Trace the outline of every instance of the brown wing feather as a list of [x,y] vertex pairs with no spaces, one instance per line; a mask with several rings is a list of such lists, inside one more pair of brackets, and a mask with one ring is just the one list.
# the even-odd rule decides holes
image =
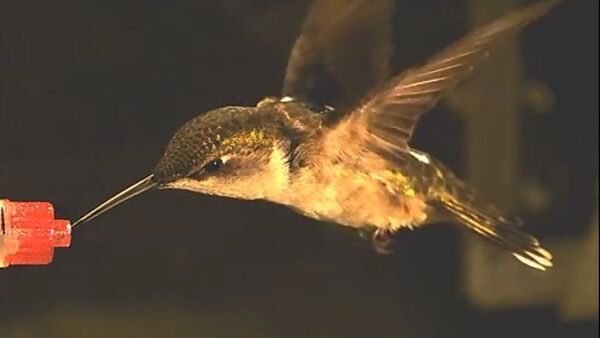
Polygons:
[[336,107],[347,107],[357,104],[356,100],[367,94],[368,90],[389,78],[389,63],[391,55],[391,17],[393,1],[389,0],[316,0],[311,8],[300,35],[297,39],[290,55],[284,82],[283,95],[290,96],[315,103],[332,105]]
[[409,142],[419,118],[434,106],[444,91],[453,87],[472,72],[473,68],[484,60],[492,49],[507,39],[512,37],[528,24],[548,12],[558,1],[552,0],[530,6],[507,15],[473,32],[435,56],[423,66],[409,70],[393,79],[388,86],[369,99],[366,103],[351,112],[349,116],[335,127],[337,130],[328,137],[329,144],[348,141],[350,136],[357,146],[388,154],[404,153],[409,150]]

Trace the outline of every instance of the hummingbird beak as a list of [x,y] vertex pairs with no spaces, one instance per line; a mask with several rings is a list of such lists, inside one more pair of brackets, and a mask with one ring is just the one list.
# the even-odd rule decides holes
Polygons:
[[81,223],[84,223],[89,221],[120,204],[140,194],[158,186],[158,183],[153,180],[154,175],[150,175],[125,189],[98,206],[80,218],[70,226],[74,227]]

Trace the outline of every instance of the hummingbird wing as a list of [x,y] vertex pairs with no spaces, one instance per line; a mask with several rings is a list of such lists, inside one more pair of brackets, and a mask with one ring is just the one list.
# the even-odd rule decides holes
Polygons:
[[369,90],[388,78],[390,74],[389,65],[391,54],[391,17],[393,6],[393,0],[317,0],[313,4],[305,21],[301,34],[297,39],[291,52],[286,71],[283,89],[283,95],[297,98],[307,102],[348,108],[357,104],[356,100],[366,95]]
[[439,53],[422,66],[407,71],[394,78],[382,89],[366,100],[364,104],[353,110],[334,127],[325,137],[325,148],[351,151],[353,146],[374,151],[393,158],[410,150],[409,142],[419,118],[436,104],[443,92],[453,87],[472,72],[475,66],[482,62],[493,48],[517,33],[528,24],[548,12],[558,1],[550,0],[515,11],[475,31]]

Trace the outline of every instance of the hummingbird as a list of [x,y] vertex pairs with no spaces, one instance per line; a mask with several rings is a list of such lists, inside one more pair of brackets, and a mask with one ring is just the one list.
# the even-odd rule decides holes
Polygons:
[[356,229],[362,234],[368,234],[377,252],[390,253],[392,237],[398,231],[443,222],[455,223],[502,247],[527,266],[540,270],[552,267],[552,256],[535,237],[523,230],[520,223],[486,201],[434,156],[410,146],[410,141],[419,118],[434,107],[444,93],[469,76],[475,67],[484,61],[492,50],[520,32],[527,25],[545,15],[558,1],[544,1],[512,12],[475,30],[420,65],[389,78],[390,41],[391,31],[389,24],[392,0],[322,0],[314,2],[291,52],[280,97],[267,97],[253,107],[226,106],[203,113],[183,125],[173,136],[151,174],[112,197],[77,220],[72,226],[87,222],[128,199],[150,190],[161,189],[176,189],[246,200],[263,200],[286,206],[307,217]]

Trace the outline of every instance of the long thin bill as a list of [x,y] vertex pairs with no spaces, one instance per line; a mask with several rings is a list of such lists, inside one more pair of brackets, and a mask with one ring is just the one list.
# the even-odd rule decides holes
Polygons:
[[136,196],[157,186],[157,183],[153,181],[153,175],[149,175],[141,180],[125,189],[109,199],[92,210],[80,218],[72,224],[73,228],[79,224],[87,222],[120,204]]

